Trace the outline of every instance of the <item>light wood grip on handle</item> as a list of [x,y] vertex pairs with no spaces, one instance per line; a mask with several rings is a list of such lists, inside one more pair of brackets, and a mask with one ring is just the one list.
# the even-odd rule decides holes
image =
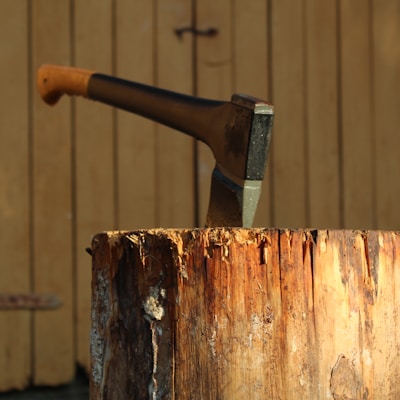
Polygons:
[[38,69],[37,76],[37,83],[39,92],[43,100],[47,103],[51,105],[55,104],[63,94],[76,95],[87,97],[87,89],[90,78],[94,71],[78,68],[54,65],[43,65]]

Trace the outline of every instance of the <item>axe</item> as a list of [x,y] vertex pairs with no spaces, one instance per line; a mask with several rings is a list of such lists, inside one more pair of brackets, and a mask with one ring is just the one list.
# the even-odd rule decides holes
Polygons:
[[235,93],[229,102],[211,100],[194,97],[126,80],[84,69],[52,65],[43,65],[38,69],[37,80],[39,92],[44,101],[51,105],[55,104],[63,94],[83,96],[145,117],[185,133],[207,144],[213,153],[216,163],[212,174],[211,191],[206,226],[210,227],[225,226],[251,227],[260,195],[268,154],[273,116],[273,105],[250,96]]

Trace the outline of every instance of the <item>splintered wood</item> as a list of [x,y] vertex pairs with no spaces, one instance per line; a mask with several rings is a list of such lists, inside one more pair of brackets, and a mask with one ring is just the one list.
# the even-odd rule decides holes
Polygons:
[[100,233],[93,240],[92,320],[91,339],[91,399],[305,399],[398,399],[400,393],[400,234],[393,232],[328,231],[261,229],[219,229],[157,230]]

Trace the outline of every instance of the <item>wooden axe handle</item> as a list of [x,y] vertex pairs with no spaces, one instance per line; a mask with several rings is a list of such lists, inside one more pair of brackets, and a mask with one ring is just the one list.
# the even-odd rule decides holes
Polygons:
[[48,65],[44,64],[38,69],[37,76],[37,82],[39,93],[45,102],[51,105],[55,104],[63,94],[76,95],[87,97],[87,89],[90,78],[94,73],[94,71],[72,67],[53,65]]

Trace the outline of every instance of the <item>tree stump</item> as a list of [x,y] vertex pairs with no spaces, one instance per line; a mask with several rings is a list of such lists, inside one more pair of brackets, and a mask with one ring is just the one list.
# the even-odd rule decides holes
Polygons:
[[92,241],[93,262],[91,352],[91,399],[230,399],[400,399],[400,234],[395,232],[369,231],[249,229],[232,229],[217,228],[192,230],[157,230],[99,233]]

